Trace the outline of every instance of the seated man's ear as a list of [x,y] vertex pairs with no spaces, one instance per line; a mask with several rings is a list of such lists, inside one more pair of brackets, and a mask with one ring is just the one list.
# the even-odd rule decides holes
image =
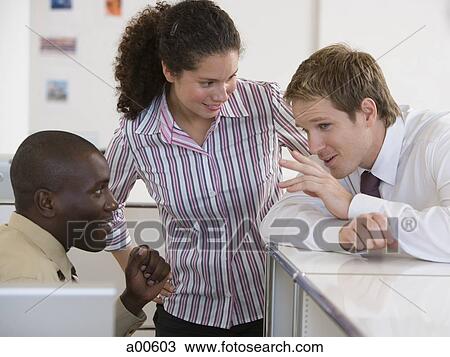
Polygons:
[[34,203],[36,208],[41,215],[47,218],[51,218],[55,216],[55,210],[54,193],[48,190],[44,189],[40,189],[35,192],[34,197]]

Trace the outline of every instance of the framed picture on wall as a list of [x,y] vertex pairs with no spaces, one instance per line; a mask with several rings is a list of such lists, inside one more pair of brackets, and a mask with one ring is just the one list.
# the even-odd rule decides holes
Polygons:
[[121,16],[121,0],[105,0],[105,2],[106,14],[112,16]]
[[71,0],[51,0],[51,9],[70,9],[72,8],[72,4]]
[[49,80],[47,81],[46,90],[46,95],[47,101],[52,102],[66,102],[68,98],[68,82],[65,80]]
[[66,52],[74,54],[76,51],[76,38],[70,37],[60,37],[46,38],[42,37],[40,40],[40,47],[41,53],[51,53]]

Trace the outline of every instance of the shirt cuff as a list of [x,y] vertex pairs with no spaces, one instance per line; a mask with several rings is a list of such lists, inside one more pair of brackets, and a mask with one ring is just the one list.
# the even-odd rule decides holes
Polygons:
[[119,297],[116,302],[116,336],[130,336],[146,321],[147,317],[145,313],[141,310],[138,317],[126,309]]
[[375,197],[364,194],[359,193],[354,196],[350,204],[348,212],[348,218],[351,219],[355,218],[363,214],[372,213],[383,213],[384,211],[383,207],[385,200]]
[[116,251],[121,250],[129,246],[132,242],[131,238],[128,234],[124,239],[115,244],[111,244],[106,246],[104,250],[108,252],[112,252]]
[[124,248],[131,244],[131,238],[125,221],[122,221],[114,227],[112,232],[107,236],[107,242],[106,246],[105,251],[116,251]]

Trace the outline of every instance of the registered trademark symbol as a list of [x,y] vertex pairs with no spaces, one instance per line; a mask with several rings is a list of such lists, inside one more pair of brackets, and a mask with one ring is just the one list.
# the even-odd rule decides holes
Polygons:
[[402,229],[407,232],[411,232],[415,230],[417,227],[417,222],[415,218],[411,217],[406,217],[402,219],[401,224]]

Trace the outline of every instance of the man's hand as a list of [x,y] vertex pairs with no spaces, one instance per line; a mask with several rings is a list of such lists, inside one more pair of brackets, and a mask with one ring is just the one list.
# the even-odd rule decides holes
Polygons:
[[[153,279],[158,279],[166,277],[162,276],[154,275],[158,273],[155,264],[158,262],[159,254],[154,255],[154,256],[150,258],[146,265],[142,266],[141,269],[143,272],[144,276],[147,280],[147,282],[150,286],[155,283]],[[158,304],[163,304],[163,299],[170,296],[174,292],[174,288],[171,282],[172,276],[169,272],[169,276],[163,288],[157,296],[153,301]]]
[[398,243],[392,236],[388,227],[388,218],[384,215],[380,213],[371,213],[367,214],[361,215],[351,221],[346,225],[342,227],[339,233],[339,242],[342,248],[350,252],[357,252],[367,250],[377,250],[384,249],[387,247],[391,250],[396,250],[398,247]]
[[304,175],[279,183],[280,188],[286,188],[288,192],[295,192],[302,191],[311,196],[320,198],[331,214],[340,219],[348,219],[348,210],[353,197],[339,182],[339,181],[317,163],[295,151],[291,154],[296,161],[280,160],[280,166],[299,172]]
[[171,282],[172,276],[170,272],[169,277],[165,284],[163,288],[157,296],[153,301],[154,302],[157,304],[163,304],[164,302],[164,298],[168,297],[173,294],[174,290],[174,288]]
[[147,303],[153,300],[161,291],[169,278],[170,266],[160,257],[158,252],[145,246],[136,247],[131,251],[128,264],[125,270],[126,288],[121,297],[122,302],[127,309],[134,314],[137,315]]

